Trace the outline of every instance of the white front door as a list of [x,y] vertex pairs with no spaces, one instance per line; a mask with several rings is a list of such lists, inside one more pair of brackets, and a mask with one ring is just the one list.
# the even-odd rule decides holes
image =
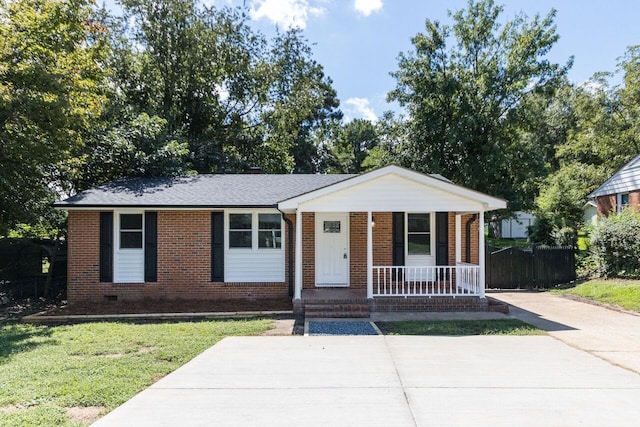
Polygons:
[[327,214],[322,214],[316,214],[315,240],[316,270],[316,286],[328,286],[335,287],[340,286],[344,287],[349,286],[349,213]]

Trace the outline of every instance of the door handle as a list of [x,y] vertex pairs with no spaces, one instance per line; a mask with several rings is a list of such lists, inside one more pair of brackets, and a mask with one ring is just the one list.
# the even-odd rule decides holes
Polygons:
[[347,253],[344,253],[343,256],[344,259],[347,259]]

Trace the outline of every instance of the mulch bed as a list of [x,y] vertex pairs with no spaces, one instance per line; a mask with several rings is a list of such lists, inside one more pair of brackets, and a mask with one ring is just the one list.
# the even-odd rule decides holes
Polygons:
[[194,300],[146,300],[133,302],[129,301],[109,301],[90,303],[80,303],[57,307],[48,310],[46,316],[84,315],[129,314],[170,313],[195,313],[218,312],[277,311],[292,311],[292,303],[290,299],[269,299],[249,301],[243,300],[222,300],[216,301]]

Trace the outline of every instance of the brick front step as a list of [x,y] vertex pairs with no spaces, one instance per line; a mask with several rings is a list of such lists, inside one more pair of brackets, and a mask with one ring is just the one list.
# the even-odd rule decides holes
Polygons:
[[493,298],[487,297],[488,305],[488,311],[493,312],[499,312],[504,314],[508,314],[509,312],[509,308],[508,304]]
[[342,304],[320,303],[307,303],[305,306],[305,318],[366,318],[370,317],[368,304]]

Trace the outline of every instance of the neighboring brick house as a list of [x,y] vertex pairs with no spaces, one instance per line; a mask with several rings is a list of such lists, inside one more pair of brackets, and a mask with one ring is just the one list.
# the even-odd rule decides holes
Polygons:
[[626,207],[631,207],[640,210],[640,157],[639,155],[618,171],[587,197],[596,203],[597,213],[600,216],[607,216],[611,213],[617,213]]
[[441,176],[424,174],[395,166],[388,166],[360,175],[270,175],[264,174],[204,175],[174,178],[129,178],[94,187],[55,205],[68,212],[68,298],[71,303],[108,300],[198,299],[217,300],[292,298],[295,308],[304,310],[306,300],[323,294],[344,295],[342,299],[362,301],[374,310],[448,310],[487,309],[484,294],[484,212],[507,207],[505,201],[454,184]]

